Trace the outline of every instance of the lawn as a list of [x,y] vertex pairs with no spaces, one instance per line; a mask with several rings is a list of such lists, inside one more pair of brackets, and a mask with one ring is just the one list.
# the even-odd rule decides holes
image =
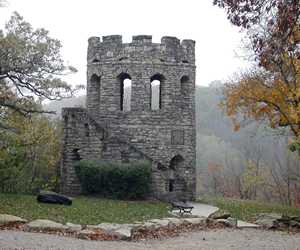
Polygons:
[[78,197],[73,200],[72,206],[68,206],[48,204],[41,204],[36,201],[36,196],[12,194],[0,194],[0,214],[2,213],[19,216],[28,220],[41,219],[47,219],[63,223],[70,222],[80,224],[98,224],[103,222],[112,223],[131,223],[137,221],[142,221],[155,218],[167,217],[169,208],[167,204],[159,202],[141,201],[125,201],[104,199],[89,197]]
[[259,213],[275,213],[287,215],[292,216],[300,216],[300,208],[291,207],[278,204],[266,203],[255,201],[244,200],[224,198],[205,197],[200,200],[200,202],[210,204],[218,207],[223,210],[230,212],[232,217],[247,221],[254,221],[256,217]]

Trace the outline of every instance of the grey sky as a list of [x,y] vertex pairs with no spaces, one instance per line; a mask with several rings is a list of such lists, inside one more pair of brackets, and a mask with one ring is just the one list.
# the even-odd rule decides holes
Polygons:
[[160,42],[161,36],[175,36],[181,39],[192,39],[196,40],[197,85],[207,85],[214,80],[224,80],[240,69],[246,66],[245,62],[237,57],[235,52],[239,51],[240,42],[242,37],[237,28],[233,27],[226,18],[224,11],[212,5],[212,0],[136,0],[75,0],[71,1],[63,0],[8,0],[10,4],[8,8],[0,8],[0,25],[1,29],[11,15],[12,11],[17,11],[36,28],[43,27],[50,31],[51,36],[61,40],[63,46],[62,55],[66,61],[77,68],[79,72],[68,79],[72,84],[86,84],[86,59],[87,39],[91,36],[99,36],[117,34],[123,35],[123,42],[131,42],[131,36],[140,34],[153,35],[153,42]]

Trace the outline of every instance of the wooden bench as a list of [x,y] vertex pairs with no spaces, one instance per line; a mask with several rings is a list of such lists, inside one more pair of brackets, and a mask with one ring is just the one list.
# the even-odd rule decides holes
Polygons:
[[175,202],[170,202],[172,206],[172,211],[175,210],[179,210],[179,213],[182,214],[187,213],[191,214],[194,207],[186,202],[180,201],[173,201]]

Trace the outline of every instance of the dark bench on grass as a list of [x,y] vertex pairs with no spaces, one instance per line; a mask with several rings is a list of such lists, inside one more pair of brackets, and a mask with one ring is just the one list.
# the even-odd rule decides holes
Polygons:
[[184,201],[173,201],[171,202],[170,202],[172,206],[172,211],[175,210],[179,210],[179,213],[182,214],[187,213],[191,214],[194,207],[190,204]]

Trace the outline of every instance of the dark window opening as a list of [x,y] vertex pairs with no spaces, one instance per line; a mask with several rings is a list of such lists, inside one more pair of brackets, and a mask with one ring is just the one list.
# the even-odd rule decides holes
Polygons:
[[96,75],[97,74],[93,74],[91,77],[90,81],[91,85],[90,84],[91,88],[91,92],[93,93],[92,101],[95,103],[100,104],[100,83],[101,77]]
[[84,124],[85,130],[85,136],[88,137],[90,136],[90,133],[89,124],[85,123],[87,124]]
[[181,90],[180,88],[181,94],[181,95],[185,96],[188,95],[189,85],[190,80],[188,76],[185,75],[184,77],[183,75],[180,81],[181,85],[180,84]]
[[178,154],[174,156],[170,161],[168,173],[168,177],[166,178],[169,192],[177,191],[181,191],[185,192],[186,191],[186,187],[184,184],[185,181],[183,176],[182,175],[183,171],[184,171],[186,166],[185,165],[184,158],[180,155]]
[[125,73],[121,73],[118,78],[120,83],[120,110],[123,111],[130,111],[131,109],[131,93],[132,89],[131,78],[129,74]]
[[93,59],[92,63],[95,63],[100,62],[98,59]]
[[182,60],[182,63],[188,63],[190,62],[186,60]]
[[171,179],[169,181],[169,185],[168,190],[169,192],[173,192],[174,190],[174,188],[175,180]]
[[150,104],[151,110],[157,110],[162,108],[162,85],[165,79],[163,75],[159,74],[155,74],[157,75],[152,76],[150,80],[150,89],[151,87],[150,94]]
[[72,153],[73,155],[72,154],[72,159],[75,161],[80,161],[82,159],[79,153],[79,149],[73,149]]

